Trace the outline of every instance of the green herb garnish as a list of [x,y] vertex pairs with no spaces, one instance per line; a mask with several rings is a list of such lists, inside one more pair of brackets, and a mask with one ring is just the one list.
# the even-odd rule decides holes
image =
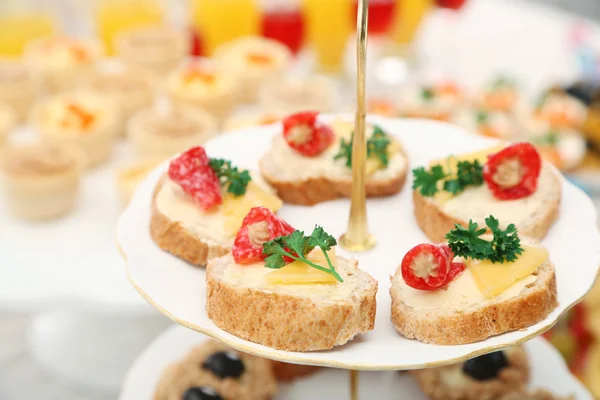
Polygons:
[[492,82],[491,86],[493,89],[497,89],[509,86],[515,86],[515,82],[512,78],[505,76],[499,76]]
[[223,159],[210,159],[209,165],[217,175],[222,186],[227,186],[227,191],[235,196],[241,196],[245,194],[248,183],[252,180],[249,171],[245,170],[240,170],[236,167],[232,167],[231,162]]
[[558,144],[559,140],[559,134],[555,131],[550,131],[545,134],[538,138],[537,138],[535,142],[539,145],[544,146],[555,146]]
[[487,123],[489,119],[489,115],[487,112],[483,111],[478,111],[476,114],[476,120],[479,125]]
[[441,186],[445,192],[449,192],[455,195],[460,193],[470,186],[478,186],[483,184],[483,167],[478,160],[472,161],[459,161],[457,164],[457,171],[455,175],[446,174],[442,166],[438,164],[433,166],[427,171],[424,167],[420,167],[413,170],[414,179],[413,184],[413,189],[418,189],[421,194],[426,197],[433,197],[440,189],[438,182],[444,182]]
[[488,260],[494,263],[514,262],[523,251],[520,240],[517,233],[517,229],[514,224],[508,225],[505,231],[499,228],[499,221],[491,215],[484,221],[494,237],[490,241],[480,238],[488,231],[485,228],[479,229],[478,224],[470,220],[467,229],[455,223],[455,228],[446,235],[449,245],[455,256],[457,256],[479,260]]
[[435,96],[435,92],[432,88],[426,87],[421,90],[421,97],[424,101],[428,102],[432,100]]
[[[330,274],[335,277],[337,281],[342,282],[344,281],[336,271],[327,253],[337,242],[335,238],[324,231],[322,227],[316,226],[310,236],[305,236],[303,231],[294,231],[290,235],[279,237],[263,244],[263,254],[268,256],[265,259],[265,267],[273,269],[283,268],[286,264],[284,257],[288,257],[294,260],[303,262],[316,269]],[[312,262],[305,256],[317,247],[321,249],[330,268],[326,268]]]
[[[390,160],[389,159],[388,147],[392,141],[389,137],[379,126],[375,126],[370,138],[367,141],[367,158],[372,157],[377,157],[386,168]],[[349,142],[342,138],[339,152],[334,157],[335,160],[340,159],[345,159],[345,165],[350,168],[352,167],[352,150],[354,135],[353,133]]]

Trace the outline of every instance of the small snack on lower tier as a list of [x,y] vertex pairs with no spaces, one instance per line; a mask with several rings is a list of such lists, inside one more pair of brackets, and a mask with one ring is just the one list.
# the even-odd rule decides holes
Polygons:
[[402,93],[399,102],[400,114],[405,117],[433,119],[443,121],[448,121],[453,113],[462,102],[462,90],[454,83],[448,81],[446,82],[437,82],[432,84],[420,86],[412,86],[405,89]]
[[548,129],[543,132],[533,133],[526,139],[535,145],[543,159],[551,163],[562,171],[569,171],[574,169],[580,165],[585,157],[587,149],[586,141],[582,134],[577,131],[564,129],[560,130]]
[[41,135],[43,140],[51,143],[62,144],[68,144],[80,148],[86,155],[88,167],[93,167],[105,161],[110,157],[118,131],[119,114],[117,110],[109,100],[95,93],[86,91],[79,91],[60,94],[46,99],[34,107],[31,117],[31,122],[34,127]]
[[306,377],[312,375],[324,367],[321,367],[309,365],[295,364],[291,364],[283,362],[276,361],[272,361],[273,372],[278,382],[292,382],[297,379]]
[[508,140],[512,139],[515,135],[515,127],[512,120],[507,114],[502,112],[488,111],[479,108],[471,107],[466,107],[458,110],[451,116],[451,122],[457,125],[461,126],[470,131],[484,136]]
[[92,71],[92,67],[101,56],[100,45],[92,40],[84,40],[72,37],[62,36],[51,36],[39,39],[28,45],[24,51],[23,59],[27,67],[31,72],[41,91],[50,94],[55,94],[67,90],[73,89]]
[[8,105],[4,103],[0,102],[0,148],[6,143],[9,134],[14,127],[16,123],[17,117],[15,113],[12,108]]
[[524,110],[520,119],[539,121],[546,123],[553,129],[566,129],[581,130],[586,120],[588,111],[586,105],[576,98],[564,93],[554,91],[550,91],[543,95],[534,107],[532,111],[528,110]]
[[515,330],[524,329],[541,321],[558,305],[557,300],[555,270],[549,258],[548,251],[533,239],[520,238],[514,225],[510,224],[503,230],[496,218],[490,216],[484,220],[491,234],[486,235],[486,230],[470,220],[466,229],[458,225],[446,235],[446,243],[427,243],[416,246],[407,253],[391,279],[392,321],[397,330],[407,338],[438,345],[454,345],[470,343]]
[[223,123],[222,130],[224,132],[229,132],[231,131],[254,126],[267,125],[273,124],[281,121],[284,115],[263,111],[253,111],[245,110],[236,112],[228,116]]
[[[322,202],[350,196],[352,183],[352,145],[354,124],[340,121],[336,121],[330,124],[320,121],[318,112],[304,112],[289,116],[282,121],[283,132],[273,138],[272,147],[261,160],[260,167],[263,176],[276,190],[285,203],[304,205],[312,205]],[[389,196],[398,193],[403,185],[408,167],[408,160],[398,140],[378,126],[367,125],[366,132],[367,141],[366,186],[367,197]]]
[[475,101],[480,108],[489,112],[508,113],[512,113],[518,110],[521,102],[521,97],[517,83],[512,78],[505,76],[499,76],[488,84],[484,88],[478,95]]
[[530,371],[526,351],[521,347],[514,347],[480,356],[462,363],[446,366],[412,371],[411,374],[423,392],[432,400],[471,400],[496,399],[509,392],[524,390],[528,383]]
[[155,84],[155,79],[151,73],[142,69],[124,68],[111,71],[96,71],[87,79],[83,81],[83,88],[92,92],[97,93],[110,101],[118,108],[120,117],[120,125],[119,129],[124,135],[126,123],[133,114],[143,108],[151,106],[154,100]]
[[289,78],[277,79],[267,83],[259,93],[259,104],[263,109],[280,114],[291,114],[300,112],[309,109],[325,113],[336,111],[339,102],[334,84],[327,78],[320,76],[313,76],[306,78]]
[[184,64],[178,69],[174,71],[167,77],[166,90],[169,97],[174,103],[197,107],[205,110],[212,114],[219,119],[223,118],[237,105],[239,93],[239,85],[232,77],[208,62],[195,61]]
[[507,393],[505,395],[498,397],[498,400],[577,400],[573,395],[565,396],[557,396],[552,393],[542,389],[531,391],[524,390]]
[[220,328],[243,339],[281,350],[306,352],[329,349],[346,343],[358,335],[373,329],[375,320],[377,283],[373,277],[358,268],[358,261],[346,259],[336,255],[336,239],[317,226],[309,235],[295,229],[264,207],[252,208],[244,219],[236,237],[231,253],[209,261],[206,274],[207,296],[206,310],[209,318]]
[[160,158],[155,158],[153,159],[143,159],[126,166],[119,169],[116,178],[116,182],[120,198],[123,205],[127,205],[133,196],[138,186],[149,173],[154,169],[159,166],[161,162],[166,159]]
[[218,123],[216,119],[205,111],[188,106],[175,104],[170,104],[163,108],[157,106],[141,110],[130,119],[127,128],[127,136],[130,140],[138,156],[142,158],[168,158],[193,146],[201,144],[216,135]]
[[261,86],[270,80],[280,77],[289,66],[292,56],[288,48],[277,41],[259,37],[247,37],[234,40],[219,47],[215,53],[215,57],[219,70],[234,78],[239,85],[237,92],[241,101],[252,102],[256,100]]
[[469,154],[453,156],[440,160],[432,161],[427,168],[421,167],[414,169],[413,196],[417,223],[430,240],[439,242],[444,240],[446,233],[452,229],[456,223],[465,226],[470,218],[482,226],[486,217],[491,214],[496,216],[500,221],[513,222],[523,235],[539,239],[544,237],[558,216],[561,194],[561,185],[559,177],[547,163],[542,162],[539,154],[533,145],[524,142],[512,144],[506,147],[500,146]]
[[36,91],[33,79],[31,75],[22,62],[13,59],[3,58],[0,57],[0,101],[9,105],[16,114],[17,122],[21,121],[26,118],[35,99]]
[[167,367],[163,372],[155,392],[153,400],[270,400],[278,392],[277,383],[273,374],[271,362],[265,359],[236,351],[214,340],[209,340],[195,348],[181,360]]
[[1,161],[1,169],[5,188],[4,192],[10,209],[17,217],[29,220],[42,220],[55,218],[64,215],[74,207],[85,160],[84,156],[79,149],[62,146],[46,144],[34,144],[8,147],[2,150]]
[[184,59],[188,51],[190,44],[187,34],[167,26],[144,26],[124,30],[117,35],[115,39],[115,45],[117,56],[127,64],[136,67],[145,68],[159,75],[164,75],[177,67]]
[[209,158],[203,147],[194,147],[172,160],[168,172],[158,183],[154,192],[150,230],[152,238],[159,247],[195,265],[204,266],[209,259],[226,254],[231,250],[236,233],[248,211],[254,207],[263,206],[276,212],[283,204],[269,186],[257,176],[231,165],[229,160]]

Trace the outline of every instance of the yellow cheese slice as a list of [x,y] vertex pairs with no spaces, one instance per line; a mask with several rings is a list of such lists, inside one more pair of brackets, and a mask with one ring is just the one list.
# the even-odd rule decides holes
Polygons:
[[481,291],[487,298],[491,298],[500,294],[509,288],[517,281],[532,274],[548,259],[548,251],[544,248],[523,246],[524,251],[515,262],[503,263],[493,263],[489,261],[482,261],[467,259],[466,264],[472,273],[478,286]]
[[[476,159],[482,166],[486,163],[489,155],[497,152],[501,150],[506,146],[503,145],[491,147],[481,151],[454,156],[447,157],[447,158],[430,162],[429,166],[430,168],[435,165],[440,165],[443,167],[445,174],[454,175],[457,173],[457,167],[459,162],[467,161],[474,162]],[[435,201],[441,204],[449,200],[453,197],[453,194],[442,190],[443,182],[439,182],[439,190],[434,197]]]
[[[380,160],[376,157],[372,157],[367,158],[366,165],[366,175],[368,176],[374,174],[378,170],[386,168]],[[397,141],[392,138],[390,143],[388,146],[388,159],[390,159],[395,155],[401,151],[401,147],[398,141]]]
[[[266,279],[269,284],[334,284],[338,283],[334,276],[328,273],[316,269],[301,261],[295,261],[266,275]],[[308,254],[307,259],[325,268],[330,268],[322,252],[319,248],[315,248]],[[336,259],[335,247],[328,251],[329,259],[335,267]]]
[[241,225],[244,218],[252,208],[261,206],[266,207],[275,212],[282,207],[283,203],[277,196],[269,192],[261,187],[253,181],[250,181],[247,187],[246,192],[243,196],[235,196],[230,193],[225,193],[223,197],[222,208],[223,215],[225,216],[224,229],[226,233],[232,236],[236,234]]

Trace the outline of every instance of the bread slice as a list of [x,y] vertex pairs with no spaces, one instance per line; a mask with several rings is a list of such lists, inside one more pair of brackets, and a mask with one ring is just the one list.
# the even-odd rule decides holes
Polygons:
[[[435,305],[427,308],[416,306],[412,297],[415,290],[405,284],[399,267],[391,280],[390,294],[392,299],[391,314],[392,321],[397,330],[408,339],[415,339],[427,343],[441,345],[456,345],[480,341],[489,337],[512,331],[526,328],[541,321],[558,305],[557,299],[555,268],[548,259],[534,274],[534,280],[526,285],[517,293],[512,296],[503,296],[504,293],[494,298],[468,302],[459,305],[441,303],[439,307]],[[448,290],[458,281],[452,281],[448,288],[439,290]],[[471,274],[468,269],[463,274]]]
[[512,222],[517,226],[520,235],[526,236],[540,240],[544,238],[558,216],[561,197],[561,185],[558,176],[554,173],[549,165],[545,163],[540,174],[537,191],[529,197],[517,200],[504,201],[493,198],[486,184],[473,188],[469,188],[462,193],[447,201],[439,201],[437,197],[424,197],[417,191],[413,191],[414,211],[417,224],[430,240],[436,242],[443,242],[447,233],[453,229],[455,224],[467,226],[470,218],[485,228],[485,218],[492,214],[507,225]]
[[190,226],[185,226],[184,222],[174,220],[160,209],[158,202],[158,198],[162,190],[169,190],[168,185],[174,185],[166,175],[159,181],[154,191],[151,209],[150,234],[155,243],[162,249],[196,266],[204,266],[209,259],[227,254],[230,251],[233,244],[233,238],[227,241],[222,237],[217,238],[213,236],[211,238],[211,232],[207,229],[203,231],[203,235],[193,231]]
[[464,362],[441,367],[410,371],[411,375],[425,394],[432,400],[467,400],[496,399],[506,393],[525,389],[529,381],[530,369],[526,352],[522,347],[518,346],[502,350],[508,365],[500,370],[495,378],[483,380],[475,379],[463,371]]
[[232,254],[208,261],[206,278],[207,288],[207,315],[220,328],[241,338],[277,349],[303,352],[330,349],[336,346],[345,344],[357,335],[373,329],[376,311],[377,282],[372,276],[358,269],[356,260],[349,261],[337,256],[336,270],[345,281],[334,285],[272,285],[266,283],[265,275],[271,271],[260,264],[245,266],[235,265]]
[[[278,134],[274,137],[272,146],[268,153],[261,159],[260,170],[266,181],[276,190],[278,195],[285,203],[308,206],[344,197],[350,197],[352,186],[352,170],[346,166],[343,159],[334,160],[335,156],[339,151],[340,146],[337,142],[317,157],[306,157],[299,154],[288,146],[282,135]],[[386,168],[377,170],[367,176],[366,185],[366,197],[379,197],[388,196],[398,193],[404,184],[408,167],[408,160],[406,154],[397,141],[393,139],[399,151],[392,155]],[[338,122],[331,124],[339,138],[348,137],[354,126],[347,123]]]

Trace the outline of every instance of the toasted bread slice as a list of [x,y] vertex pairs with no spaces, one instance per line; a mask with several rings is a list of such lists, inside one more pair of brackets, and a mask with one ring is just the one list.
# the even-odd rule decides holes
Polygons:
[[[261,159],[260,170],[266,181],[276,190],[278,195],[285,203],[301,205],[312,205],[327,201],[350,196],[352,185],[352,170],[345,165],[345,159],[334,160],[340,149],[340,145],[338,141],[321,154],[315,157],[304,157],[288,146],[283,136],[279,134],[274,137],[272,147],[266,155]],[[400,191],[405,181],[408,168],[408,160],[406,155],[398,141],[392,138],[394,146],[397,150],[391,155],[387,167],[382,169],[370,168],[370,164],[377,163],[377,160],[369,159],[367,164],[366,197],[380,197],[393,195]],[[337,122],[331,124],[339,139],[349,137],[353,128],[352,124]]]
[[[424,393],[432,400],[468,400],[495,399],[508,392],[524,390],[528,383],[530,373],[527,355],[521,346],[501,350],[507,365],[497,371],[497,375],[488,379],[476,379],[463,369],[465,362],[441,367],[410,371],[411,375],[416,381]],[[492,355],[485,355],[484,358]]]
[[323,284],[277,285],[267,283],[265,275],[272,271],[259,264],[244,266],[235,265],[232,254],[208,261],[206,278],[207,288],[207,315],[221,329],[247,340],[277,349],[303,352],[330,349],[336,346],[345,344],[357,335],[373,329],[375,320],[377,283],[373,277],[357,268],[357,262],[337,257],[336,270],[343,278],[345,282],[332,285]]
[[417,191],[413,191],[414,210],[417,223],[426,236],[432,241],[443,242],[447,233],[454,228],[455,223],[467,227],[470,219],[484,227],[486,217],[493,215],[502,222],[515,224],[518,229],[520,235],[527,236],[539,240],[545,237],[550,228],[558,216],[561,197],[561,185],[558,177],[547,163],[544,163],[539,179],[537,191],[528,197],[517,200],[499,200],[494,198],[485,183],[478,187],[468,188],[462,193],[451,198],[425,197]]
[[[400,266],[391,280],[390,294],[392,298],[391,317],[394,325],[398,331],[407,338],[438,345],[456,345],[480,341],[489,337],[512,331],[526,328],[541,321],[558,305],[557,300],[555,269],[550,261],[546,260],[529,278],[522,279],[501,294],[490,299],[483,298],[475,285],[469,268],[445,289],[425,293],[407,286],[403,279]],[[446,297],[434,299],[436,293]]]

